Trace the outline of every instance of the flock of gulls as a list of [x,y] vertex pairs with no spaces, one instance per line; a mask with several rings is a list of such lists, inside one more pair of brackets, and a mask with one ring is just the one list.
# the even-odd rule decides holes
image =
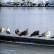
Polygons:
[[[45,32],[40,35],[39,32],[39,30],[36,31],[32,32],[34,33],[31,33],[29,37],[37,36],[40,37],[46,37],[49,38],[47,37],[54,38],[54,36],[51,36],[51,32],[49,31]],[[15,34],[21,37],[21,36],[25,36],[28,35],[28,27],[27,29],[21,32],[20,33],[19,29],[17,29],[15,30]],[[11,34],[11,32],[10,28],[8,28],[0,27],[0,33],[3,33],[4,32],[8,34]]]

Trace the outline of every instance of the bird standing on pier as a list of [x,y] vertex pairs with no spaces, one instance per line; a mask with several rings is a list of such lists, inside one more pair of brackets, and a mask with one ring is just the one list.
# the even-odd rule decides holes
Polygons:
[[34,31],[30,36],[30,37],[39,35],[39,29],[38,31]]
[[21,32],[19,35],[20,36],[25,35],[23,36],[28,35],[28,29],[26,29],[26,30]]
[[42,33],[42,37],[43,36],[47,38],[49,38],[51,34],[51,32],[49,31]]
[[15,33],[20,36],[24,35],[24,36],[28,34],[28,29],[27,29],[24,31],[20,32],[18,28],[17,30],[16,28]]
[[0,27],[0,32],[5,32],[6,29],[4,27]]
[[6,30],[7,35],[8,34],[10,34],[10,29],[8,27]]
[[19,29],[16,29],[15,32],[18,36],[20,33],[19,34]]

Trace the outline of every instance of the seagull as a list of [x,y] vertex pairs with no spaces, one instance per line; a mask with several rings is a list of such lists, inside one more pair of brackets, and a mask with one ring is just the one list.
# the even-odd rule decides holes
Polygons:
[[8,34],[10,34],[10,29],[8,27],[6,30],[7,35]]
[[16,29],[15,32],[18,36],[19,34],[19,29]]
[[50,37],[51,33],[52,32],[49,31],[42,33],[42,36],[47,37],[47,38]]
[[5,32],[6,29],[4,27],[0,27],[0,32]]
[[38,31],[34,31],[30,36],[30,37],[34,36],[39,35],[39,29]]
[[28,34],[28,29],[27,29],[23,31],[18,35],[20,36],[24,35],[24,36]]

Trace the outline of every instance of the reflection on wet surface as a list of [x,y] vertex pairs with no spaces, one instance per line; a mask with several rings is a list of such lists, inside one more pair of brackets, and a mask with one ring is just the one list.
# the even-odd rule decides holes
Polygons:
[[54,54],[54,47],[50,47],[40,46],[29,45],[25,45],[21,44],[23,45],[19,44],[14,44],[4,43],[0,43],[0,54]]

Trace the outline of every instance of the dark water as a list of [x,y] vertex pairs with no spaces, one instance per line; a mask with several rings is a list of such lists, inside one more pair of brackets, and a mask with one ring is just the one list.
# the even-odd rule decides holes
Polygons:
[[[36,8],[38,7],[34,8],[26,8],[22,7],[24,8],[10,7],[3,7],[1,8],[0,9],[0,26],[7,27],[9,27],[11,30],[12,34],[14,34],[14,30],[17,28],[21,29],[19,30],[21,31],[27,29],[25,28],[29,28],[29,33],[31,33],[35,30],[40,30],[40,34],[41,33],[45,31],[50,30],[52,33],[53,36],[54,32],[54,8],[53,7],[51,8],[49,7],[47,8],[43,7],[45,8],[41,7]],[[54,54],[54,48],[52,47],[53,48],[49,47],[43,47],[31,46],[27,45],[29,46],[23,45],[14,44],[0,43],[0,54]]]

